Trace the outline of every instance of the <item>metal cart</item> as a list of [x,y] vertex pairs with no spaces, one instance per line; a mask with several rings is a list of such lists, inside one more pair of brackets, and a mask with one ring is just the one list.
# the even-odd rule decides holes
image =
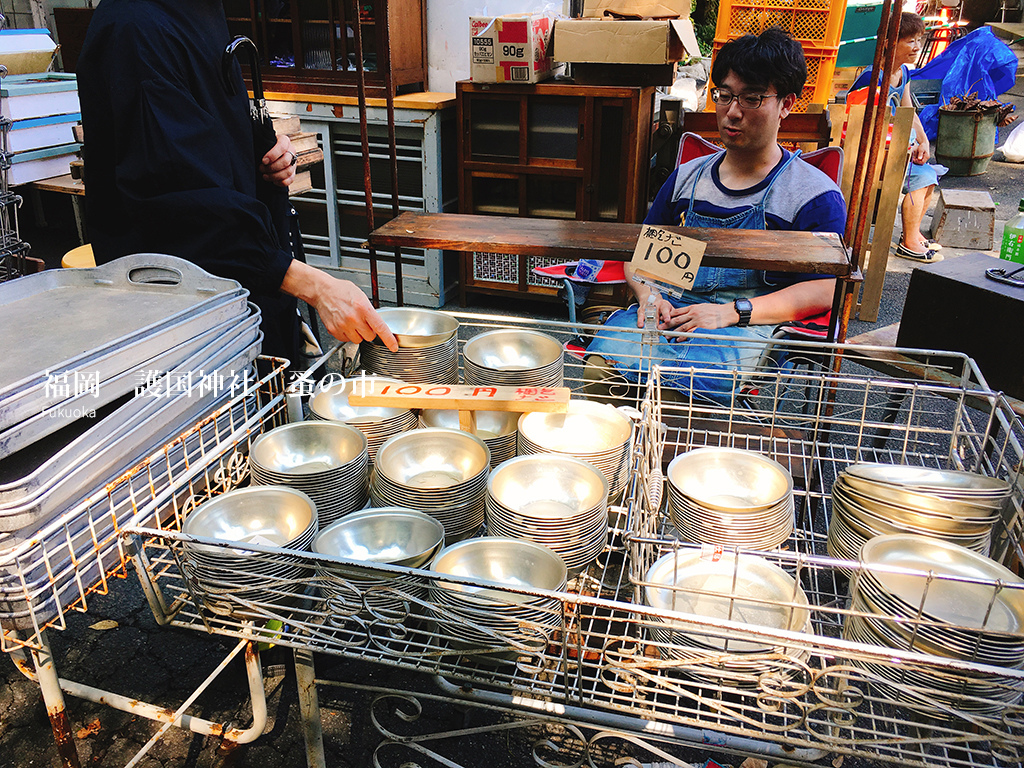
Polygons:
[[[127,523],[155,515],[199,486],[211,493],[239,482],[241,468],[223,461],[225,454],[286,420],[284,371],[288,361],[274,358],[260,358],[256,376],[231,390],[232,399],[92,496],[39,529],[33,536],[6,549],[0,561],[3,585],[0,601],[8,617],[0,621],[1,647],[28,678],[38,682],[52,724],[61,760],[67,766],[79,765],[65,712],[64,694],[87,699],[163,723],[161,733],[172,724],[198,733],[222,736],[227,742],[244,743],[259,736],[266,722],[263,681],[256,649],[241,641],[190,698],[176,711],[58,677],[47,637],[48,631],[65,629],[70,611],[87,612],[92,596],[106,594],[112,579],[127,577],[128,552],[120,532]],[[184,715],[197,696],[217,677],[229,660],[244,651],[255,720],[247,730]]]
[[[616,508],[616,527],[607,550],[563,592],[492,588],[494,605],[512,605],[528,596],[541,606],[532,616],[504,629],[452,610],[428,596],[449,584],[485,588],[473,580],[415,569],[347,563],[379,578],[402,576],[387,588],[316,589],[336,559],[253,544],[230,546],[259,568],[223,567],[197,581],[188,546],[225,547],[226,543],[181,534],[181,522],[193,506],[243,481],[249,432],[170,481],[174,492],[148,502],[122,536],[159,622],[251,642],[264,641],[295,649],[309,765],[324,765],[312,654],[326,653],[420,672],[437,680],[437,695],[380,690],[375,707],[406,707],[405,721],[437,697],[512,713],[524,723],[564,723],[584,752],[577,764],[595,764],[598,745],[615,736],[658,760],[681,744],[811,766],[845,755],[930,768],[1018,765],[1024,748],[1024,670],[976,656],[954,659],[934,654],[923,640],[902,651],[843,639],[843,624],[859,612],[850,606],[848,584],[868,570],[858,562],[833,559],[824,554],[833,480],[851,462],[870,461],[968,470],[1010,481],[1014,494],[993,534],[992,557],[1019,569],[1024,537],[1024,482],[1021,475],[1024,428],[1000,395],[989,390],[970,360],[960,355],[901,349],[920,363],[915,380],[882,379],[872,372],[862,347],[787,342],[772,361],[729,372],[663,368],[647,358],[645,381],[595,389],[580,360],[567,359],[566,384],[578,392],[632,406],[638,418],[631,481]],[[777,551],[757,553],[788,572],[808,596],[810,623],[806,631],[771,631],[744,623],[652,609],[643,604],[646,569],[658,556],[694,546],[677,540],[665,526],[663,467],[678,452],[703,445],[728,445],[760,451],[787,466],[794,478],[798,526],[790,540]],[[596,327],[460,314],[460,341],[495,327],[529,327],[566,339],[598,332]],[[678,653],[657,634],[669,622],[721,640],[725,650]],[[398,747],[454,765],[434,752],[438,734],[396,735],[374,717],[386,748]],[[677,389],[682,381],[724,375],[733,382],[714,400]],[[935,631],[979,636],[979,628],[931,621],[919,614],[884,618]],[[1002,596],[1024,597],[1020,583],[968,580],[991,606]],[[758,672],[738,670],[729,643],[763,643],[771,649],[756,657]],[[273,572],[280,561],[292,565],[288,579],[264,579],[254,588],[252,570]],[[636,354],[643,360],[649,335],[636,331]],[[772,607],[791,611],[796,603],[781,599]],[[478,640],[466,642],[466,625]]]

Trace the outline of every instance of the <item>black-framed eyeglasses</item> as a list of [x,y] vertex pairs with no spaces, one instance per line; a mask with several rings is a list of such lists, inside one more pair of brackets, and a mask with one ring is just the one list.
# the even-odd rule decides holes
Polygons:
[[744,109],[755,110],[761,107],[766,98],[774,97],[778,97],[779,93],[765,94],[736,94],[717,88],[713,88],[710,93],[712,101],[718,106],[727,107],[736,99],[740,107]]

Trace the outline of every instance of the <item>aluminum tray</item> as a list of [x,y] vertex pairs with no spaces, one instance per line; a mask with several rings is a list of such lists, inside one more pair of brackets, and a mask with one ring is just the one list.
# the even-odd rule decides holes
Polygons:
[[135,342],[156,336],[192,316],[211,301],[246,295],[236,281],[213,277],[191,263],[175,257],[157,254],[134,254],[94,269],[50,270],[0,285],[0,327],[19,327],[20,342],[0,358],[0,418],[8,419],[1,409],[42,385],[44,393],[47,376],[72,371],[99,373],[101,380],[124,370],[154,355],[153,347]]
[[[101,407],[130,390],[130,386],[119,391],[111,384],[121,376],[121,381],[130,382],[133,375],[150,371],[156,356],[191,340],[214,326],[237,320],[246,314],[247,291],[240,289],[235,293],[217,297],[196,309],[194,314],[169,328],[107,351],[103,356],[88,363],[88,370],[76,368],[68,373],[67,382],[60,382],[60,372],[47,372],[53,376],[38,377],[33,384],[0,399],[0,428],[9,431],[22,427],[29,420],[51,409],[70,409],[75,401],[86,401],[94,408]],[[69,422],[55,417],[54,422],[59,425]]]
[[[137,494],[130,481],[118,486],[111,494],[92,504],[84,501],[76,508],[42,530],[33,542],[26,543],[0,557],[0,622],[6,630],[28,631],[37,630],[84,596],[84,592],[110,575],[111,565],[121,561],[117,530],[139,513]],[[145,481],[147,491],[168,504],[174,495],[181,496],[180,490],[170,488],[171,477],[185,476],[197,468],[189,464],[198,456],[214,456],[217,444],[227,440],[235,441],[253,429],[258,413],[254,396],[232,406],[229,419],[219,420],[214,428],[191,434],[150,465]],[[207,413],[226,404],[227,395],[209,406]],[[193,418],[179,426],[179,432],[197,422]]]
[[[31,496],[0,506],[0,531],[20,531],[22,539],[32,534],[28,528],[37,526],[95,490],[95,486],[109,481],[110,477],[150,452],[160,438],[166,439],[171,433],[167,431],[188,418],[194,419],[210,405],[206,398],[183,395],[169,397],[137,396],[84,434],[38,471],[38,477],[50,476],[45,484],[33,479],[36,492]],[[216,372],[229,382],[236,371],[241,371],[258,356],[263,338],[258,328],[259,318],[257,314],[212,352],[208,349],[195,355],[175,370],[184,374],[193,371]],[[0,549],[6,546],[0,538]]]
[[[0,459],[6,458],[81,418],[83,411],[94,411],[113,402],[134,389],[141,383],[142,377],[151,373],[159,375],[171,370],[189,358],[221,340],[246,319],[245,315],[239,313],[234,301],[228,306],[223,305],[215,311],[204,313],[198,321],[185,323],[160,336],[159,353],[140,364],[98,383],[96,392],[81,392],[65,400],[51,404],[47,397],[43,410],[15,424],[0,432]],[[192,325],[179,343],[177,329]],[[156,346],[155,341],[148,339],[138,343]],[[197,328],[203,328],[202,332],[196,333]]]

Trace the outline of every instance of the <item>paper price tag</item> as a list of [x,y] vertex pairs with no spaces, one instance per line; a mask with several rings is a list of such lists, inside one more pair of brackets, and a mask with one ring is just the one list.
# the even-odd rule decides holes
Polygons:
[[655,226],[642,226],[630,266],[634,274],[642,281],[651,282],[667,286],[671,289],[688,289],[692,288],[706,248],[706,243]]

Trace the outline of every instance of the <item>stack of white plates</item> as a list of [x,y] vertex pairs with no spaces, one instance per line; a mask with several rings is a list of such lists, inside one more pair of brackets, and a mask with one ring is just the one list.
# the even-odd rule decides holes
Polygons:
[[335,421],[353,425],[367,437],[369,461],[373,463],[380,446],[393,435],[415,429],[418,424],[417,416],[409,409],[371,406],[352,406],[348,400],[350,394],[371,394],[382,384],[402,384],[400,380],[383,377],[357,377],[339,381],[316,391],[309,401],[310,418],[319,420]]
[[368,610],[388,618],[405,617],[427,598],[427,585],[424,578],[408,574],[391,574],[373,570],[371,565],[379,563],[415,568],[425,567],[443,546],[444,530],[440,523],[424,513],[409,509],[390,507],[368,509],[357,512],[321,530],[312,543],[312,551],[324,555],[366,563],[362,566],[347,563],[327,564],[318,563],[317,570],[321,580],[321,591],[331,599],[329,604],[333,610],[350,615]]
[[[318,517],[314,502],[302,492],[281,486],[252,486],[229,491],[206,502],[190,513],[183,523],[182,532],[188,535],[241,544],[255,544],[297,550],[307,550],[318,530]],[[306,573],[297,556],[265,554],[223,546],[186,542],[183,546],[185,557],[183,573],[193,589],[202,596],[208,607],[218,612],[233,613],[245,608],[236,601],[273,601],[302,592],[307,587],[302,577]]]
[[458,384],[458,320],[442,312],[416,308],[392,308],[379,310],[381,316],[395,335],[399,343],[399,349],[393,353],[377,340],[360,343],[361,366],[368,372],[397,378],[410,383]]
[[[710,556],[701,550],[680,550],[663,556],[653,564],[645,577],[644,602],[654,609],[691,614],[706,622],[728,621],[746,624],[758,630],[811,632],[811,616],[806,595],[795,579],[778,566],[758,556],[726,552]],[[768,672],[786,678],[811,655],[805,648],[779,646],[766,639],[754,636],[723,637],[708,633],[706,628],[681,620],[663,620],[653,616],[649,631],[653,639],[662,644],[660,650],[663,657],[691,660],[683,669],[694,678],[729,684],[741,688],[756,687],[761,676]],[[777,654],[787,656],[798,663],[790,665]],[[707,662],[697,661],[703,655]]]
[[380,449],[370,482],[370,496],[373,506],[401,506],[423,511],[443,524],[447,543],[452,543],[475,533],[484,521],[486,484],[489,467],[489,450],[480,438],[457,430],[430,428],[416,430],[391,437]]
[[[491,468],[516,455],[517,425],[520,414],[515,412],[485,411],[474,411],[475,427],[473,434],[482,439],[489,449],[491,457],[490,464]],[[419,418],[420,427],[454,429],[460,429],[459,412],[452,410],[421,410]]]
[[500,329],[479,334],[467,341],[463,350],[465,384],[497,386],[561,387],[564,383],[564,349],[555,337],[535,331],[518,329]]
[[437,580],[430,585],[430,597],[438,634],[457,645],[471,648],[545,651],[553,629],[561,625],[560,604],[556,598],[536,597],[508,592],[503,587],[557,591],[565,590],[567,582],[566,564],[551,549],[531,542],[497,537],[484,537],[464,541],[444,548],[435,557],[431,569],[439,574],[461,576],[479,583],[472,586]]
[[607,507],[608,503],[607,480],[597,468],[576,458],[554,454],[538,454],[510,459],[494,469],[487,483],[487,530],[489,535],[527,539],[549,547],[560,555],[571,573],[579,573],[606,548],[608,533]]
[[969,472],[910,466],[861,463],[851,465],[837,477],[832,489],[832,511],[827,540],[828,552],[834,557],[856,561],[862,544],[876,536],[901,533],[917,534],[939,538],[985,555],[989,552],[992,530],[1010,493],[1010,485],[1006,481]]
[[711,447],[692,450],[674,458],[668,468],[668,509],[670,518],[681,539],[696,543],[764,550],[775,549],[788,540],[793,533],[795,522],[792,476],[782,465],[756,452],[726,447]]
[[595,466],[603,472],[609,484],[609,498],[615,499],[629,482],[629,452],[633,427],[631,419],[612,405],[580,400],[570,400],[567,413],[525,413],[520,417],[518,427],[518,455],[529,455],[543,453],[555,453],[577,457]]
[[[1024,664],[1024,579],[992,560],[973,551],[942,540],[914,534],[876,536],[862,546],[860,558],[863,568],[851,585],[852,607],[871,616],[849,615],[844,626],[844,638],[890,648],[1020,669]],[[1000,714],[1005,704],[1019,701],[1023,693],[1016,678],[976,673],[954,674],[946,671],[925,669],[918,665],[884,665],[858,659],[856,663],[900,688],[877,683],[907,706],[944,716],[934,706],[935,702],[970,713]]]
[[312,421],[286,424],[262,435],[251,445],[249,457],[253,482],[262,485],[279,485],[291,487],[308,495],[316,505],[320,525],[324,526],[364,506],[368,498],[368,458],[366,437],[353,426],[333,422]]

